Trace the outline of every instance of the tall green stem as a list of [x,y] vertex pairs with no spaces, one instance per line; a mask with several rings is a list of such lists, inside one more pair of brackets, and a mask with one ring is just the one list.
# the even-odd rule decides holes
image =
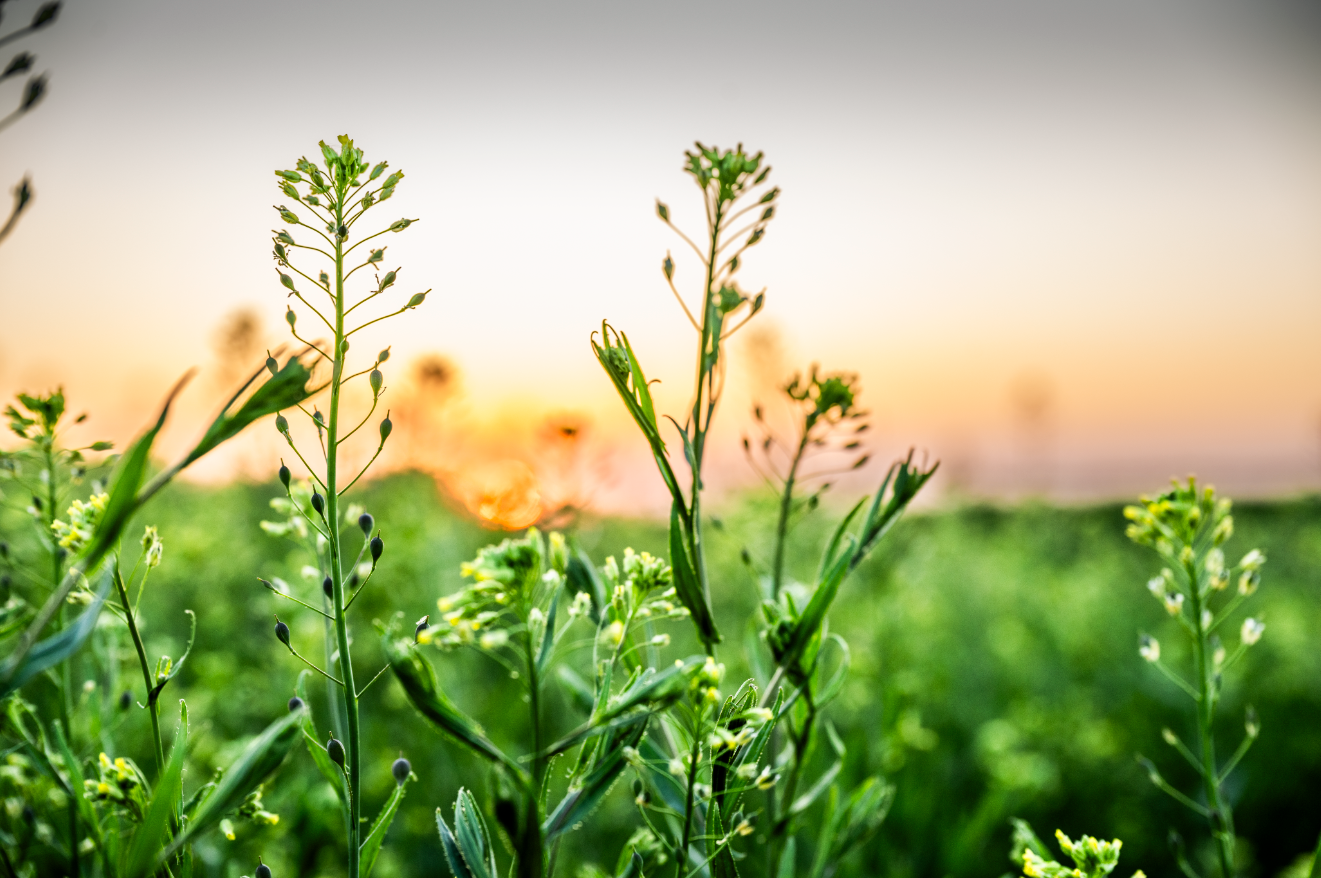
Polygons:
[[[337,480],[337,455],[340,399],[345,355],[344,308],[344,246],[342,237],[335,235],[335,279],[336,285],[333,366],[326,440],[326,519],[330,556],[330,575],[333,586],[334,623],[339,656],[340,678],[343,682],[344,710],[347,724],[345,745],[349,778],[348,878],[358,878],[361,825],[360,782],[361,778],[361,748],[358,703],[353,675],[345,607],[345,579],[343,571]],[[335,210],[336,225],[342,227],[347,189],[344,182],[339,182]]]
[[162,740],[156,706],[156,700],[152,696],[153,680],[143,642],[141,638],[123,580],[116,569],[113,574],[114,580],[124,612],[130,635],[136,650],[146,690],[147,706],[150,714],[158,775],[164,770],[165,763]]
[[1209,818],[1223,878],[1234,878],[1234,833],[1231,813],[1221,796],[1212,730],[1215,702],[1215,690],[1214,671],[1209,653],[1206,633],[1202,624],[1203,603],[1197,570],[1191,561],[1184,565],[1190,584],[1192,618],[1197,632],[1194,640],[1194,658],[1198,679],[1198,705],[1197,717],[1204,786],[1211,814]]
[[526,839],[524,845],[524,855],[519,858],[519,875],[523,878],[539,878],[543,874],[545,858],[540,838],[541,828],[540,796],[545,768],[545,760],[542,755],[543,746],[540,701],[540,680],[537,668],[537,648],[533,643],[531,627],[525,624],[524,642],[529,684],[529,706],[533,737],[532,778],[528,795],[526,832],[536,834],[533,838]]
[[[58,498],[57,474],[54,456],[54,428],[47,437],[44,449],[47,479],[47,510],[46,533],[54,541],[52,527],[56,517]],[[71,739],[73,733],[71,724],[72,706],[72,657],[60,663],[60,714],[63,727]],[[78,878],[80,872],[79,835],[77,802],[72,795],[67,803],[70,838],[70,861],[72,878]],[[63,554],[58,542],[53,542],[51,551],[52,569],[52,584],[57,585],[61,582],[63,571]],[[61,630],[64,624],[64,603],[60,604],[58,616]]]
[[694,732],[689,761],[682,841],[682,845],[676,856],[676,878],[682,878],[688,863],[694,805],[696,780],[699,763],[702,728],[702,717],[699,716]]
[[777,600],[783,584],[783,573],[789,520],[792,509],[793,493],[796,481],[796,475],[807,446],[809,436],[808,431],[804,431],[789,469],[781,497],[775,540],[775,552],[772,570],[772,599]]

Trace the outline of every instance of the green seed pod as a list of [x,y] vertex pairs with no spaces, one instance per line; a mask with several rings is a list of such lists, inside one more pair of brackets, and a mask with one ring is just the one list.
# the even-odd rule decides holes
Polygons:
[[311,504],[315,512],[320,515],[324,514],[325,504],[324,497],[318,492],[313,492],[311,499]]
[[393,425],[387,413],[387,417],[381,422],[380,429],[380,436],[382,445],[387,440],[392,431]]
[[428,293],[424,292],[413,295],[410,299],[406,307],[410,309],[414,308],[423,303]]
[[287,419],[282,414],[278,414],[275,420],[275,424],[278,432],[287,436],[289,431],[289,425]]
[[357,588],[361,580],[356,567],[350,574],[348,581],[348,586],[350,590]]
[[667,280],[672,280],[674,273],[675,265],[670,254],[667,251],[667,255],[663,261],[662,266],[664,275],[666,276]]
[[328,741],[326,748],[328,757],[343,769],[345,762],[345,751],[342,743],[337,739],[332,736]]
[[292,224],[298,224],[299,220],[296,214],[293,213],[283,206],[275,207],[283,221]]
[[291,308],[287,308],[285,318],[291,329],[294,329],[296,322],[296,315]]
[[372,264],[380,262],[383,260],[384,248],[372,251],[367,261]]
[[291,183],[284,181],[279,184],[282,192],[288,197],[296,200],[300,199],[300,195]]
[[279,478],[281,482],[286,489],[289,489],[291,481],[291,473],[287,466],[282,463],[278,472]]
[[296,696],[293,697],[288,700],[288,711],[293,712],[301,709],[305,706],[303,700]]
[[0,540],[0,559],[8,559],[10,552],[9,543]]
[[285,180],[293,182],[302,182],[303,178],[297,171],[283,170],[275,171],[275,174]]
[[405,218],[394,222],[389,228],[389,231],[398,233],[408,228],[414,220]]
[[381,537],[377,536],[372,539],[370,543],[370,550],[373,567],[378,562],[383,552],[383,541]]
[[388,347],[381,351],[378,355],[377,361],[378,365],[385,362],[389,360],[390,354],[390,348]]
[[378,396],[383,385],[383,375],[378,369],[374,369],[369,376],[369,382],[374,394]]
[[277,639],[282,643],[291,649],[290,642],[289,629],[287,625],[277,618],[274,628]]
[[415,624],[415,642],[419,642],[420,634],[429,627],[429,613],[420,618]]
[[259,861],[259,865],[254,874],[254,878],[272,878],[272,873],[269,867]]
[[286,262],[288,257],[287,252],[283,244],[276,242],[274,249],[274,253],[277,259],[282,262]]
[[380,282],[378,288],[378,292],[383,291],[390,286],[393,285],[397,276],[397,270],[391,270],[385,274],[384,278]]
[[358,519],[358,525],[365,535],[369,536],[374,528],[374,519],[372,515],[364,512]]
[[291,291],[295,291],[295,286],[292,277],[277,270],[277,273],[280,278],[281,284]]
[[369,176],[369,180],[376,180],[387,167],[389,163],[382,161],[372,168]]
[[127,710],[132,704],[132,698],[130,690],[125,690],[119,698],[118,703],[120,711]]
[[279,368],[277,360],[272,356],[270,356],[268,351],[268,357],[265,364],[268,371],[273,375],[278,373]]
[[330,279],[328,274],[323,270],[319,275],[319,280],[323,287],[328,288]]
[[657,214],[659,218],[668,223],[670,220],[668,207],[661,201],[657,200],[656,205]]
[[337,237],[342,240],[346,240],[349,234],[348,226],[342,224],[337,227],[336,232]]
[[408,778],[411,773],[411,765],[408,760],[401,756],[392,763],[391,772],[398,785],[402,785]]
[[275,234],[279,242],[288,245],[294,245],[295,242],[291,235],[285,230],[281,230]]

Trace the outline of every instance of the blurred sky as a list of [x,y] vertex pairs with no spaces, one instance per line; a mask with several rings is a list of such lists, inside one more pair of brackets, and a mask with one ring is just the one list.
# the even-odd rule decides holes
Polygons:
[[[401,371],[418,355],[440,351],[460,367],[464,424],[497,437],[527,433],[550,412],[577,412],[628,461],[640,459],[586,340],[605,317],[629,333],[670,412],[683,408],[695,342],[658,269],[661,257],[680,246],[654,217],[653,198],[664,198],[681,226],[698,227],[701,202],[679,163],[692,139],[764,150],[784,191],[780,215],[746,263],[744,286],[770,288],[759,331],[737,339],[724,447],[732,450],[749,401],[773,376],[811,363],[861,372],[883,452],[916,444],[947,460],[946,483],[994,493],[1037,489],[1071,497],[1129,490],[1193,468],[1237,491],[1271,492],[1321,485],[1321,22],[1310,3],[1149,0],[1095,2],[759,3],[199,3],[69,0],[56,25],[24,44],[52,76],[46,102],[0,136],[0,181],[32,173],[38,200],[0,250],[0,391],[62,384],[118,438],[127,438],[184,368],[214,368],[216,328],[237,308],[253,307],[278,341],[284,302],[268,254],[278,194],[272,173],[342,132],[408,175],[387,212],[424,220],[391,243],[388,262],[404,265],[401,295],[433,286],[427,305],[364,342],[361,351],[391,341]],[[32,13],[33,1],[6,3],[4,32]],[[220,395],[204,381],[191,392],[201,413]],[[698,267],[681,259],[677,281],[694,291]],[[0,100],[15,102],[20,85],[9,82]]]

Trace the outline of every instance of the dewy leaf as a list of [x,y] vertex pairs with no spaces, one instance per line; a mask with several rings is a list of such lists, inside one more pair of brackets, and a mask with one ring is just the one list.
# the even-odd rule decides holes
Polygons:
[[361,878],[369,878],[385,837],[400,805],[410,778],[405,777],[404,782],[396,785],[389,799],[375,820],[361,845],[359,866]]
[[690,612],[692,621],[701,640],[708,645],[719,643],[721,639],[707,596],[704,592],[686,545],[684,524],[681,517],[681,511],[678,503],[672,503],[669,537],[673,583],[680,601]]
[[475,876],[488,876],[498,878],[493,850],[484,819],[471,793],[464,789],[460,789],[455,804],[455,833],[460,851]]
[[171,819],[180,800],[183,766],[188,736],[188,722],[186,705],[181,702],[179,726],[165,768],[158,780],[142,824],[137,829],[133,836],[121,867],[122,878],[139,878],[151,874],[157,861],[157,854],[163,844]]
[[548,842],[585,819],[594,810],[629,763],[624,754],[626,748],[637,748],[644,737],[649,715],[645,715],[633,725],[623,730],[612,732],[603,742],[597,753],[595,765],[582,777],[572,784],[559,804],[543,825],[543,832]]
[[419,656],[409,641],[396,639],[388,630],[382,636],[382,648],[393,672],[416,708],[442,731],[489,759],[505,766],[525,785],[529,782],[525,770],[488,739],[476,722],[460,711],[440,689],[433,667]]
[[7,681],[0,685],[0,700],[6,698],[37,674],[64,661],[80,648],[94,629],[103,606],[111,581],[108,570],[102,577],[102,583],[92,602],[77,619],[61,631],[35,645],[12,671],[6,662],[5,671],[0,678]]
[[162,867],[173,853],[200,833],[209,829],[235,808],[280,765],[301,735],[304,709],[297,709],[272,723],[246,747],[237,759],[226,770],[211,795],[201,804],[189,825],[156,860],[156,868]]
[[296,357],[291,357],[284,367],[258,388],[236,411],[230,412],[237,399],[259,377],[267,371],[265,365],[257,371],[230,400],[180,466],[181,470],[222,443],[236,435],[252,422],[260,418],[297,405],[309,397],[313,391],[307,386],[312,376],[307,367]]

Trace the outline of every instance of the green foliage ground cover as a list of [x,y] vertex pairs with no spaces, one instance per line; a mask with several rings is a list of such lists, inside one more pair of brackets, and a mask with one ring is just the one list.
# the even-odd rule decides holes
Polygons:
[[[1156,633],[1176,656],[1178,643],[1145,589],[1152,563],[1125,538],[1120,507],[996,506],[966,502],[906,517],[880,552],[865,562],[831,613],[830,624],[852,647],[852,670],[829,715],[846,747],[845,788],[879,772],[898,785],[893,808],[879,835],[841,865],[840,875],[995,876],[1018,870],[1008,859],[1011,815],[1037,825],[1124,839],[1124,863],[1154,876],[1175,873],[1167,833],[1178,829],[1201,859],[1199,821],[1149,784],[1134,756],[1140,751],[1160,761],[1172,783],[1189,785],[1160,742],[1165,725],[1187,736],[1183,697],[1137,655],[1137,631]],[[285,542],[262,533],[274,487],[236,484],[219,488],[178,485],[160,495],[150,513],[168,553],[152,584],[155,626],[143,631],[149,655],[180,655],[188,637],[187,608],[198,613],[198,642],[171,695],[188,699],[195,764],[226,764],[248,735],[282,710],[300,670],[271,634],[271,607],[257,574],[297,580],[304,560]],[[1225,737],[1238,740],[1246,688],[1261,719],[1262,736],[1229,784],[1248,874],[1277,875],[1316,843],[1321,772],[1321,649],[1321,499],[1237,504],[1235,516],[1240,545],[1261,547],[1271,559],[1269,583],[1256,600],[1269,634],[1232,671],[1219,715]],[[389,765],[403,751],[417,776],[379,860],[377,875],[445,874],[433,812],[487,768],[424,725],[389,674],[364,695],[364,795],[380,802],[394,786]],[[383,522],[389,551],[361,600],[364,618],[435,613],[437,598],[461,587],[460,564],[498,536],[470,522],[421,475],[398,475],[368,485],[358,499]],[[262,859],[280,874],[334,874],[344,854],[333,792],[307,758],[290,759],[265,791],[265,806],[282,817],[277,828],[243,823],[232,842],[214,835],[197,845],[200,874],[238,875],[236,864]],[[773,497],[749,496],[725,502],[707,539],[716,616],[747,619],[758,602],[757,574],[741,557],[766,558],[772,546]],[[434,662],[452,699],[471,708],[497,745],[512,745],[528,721],[519,690],[503,668],[481,655],[461,650]],[[620,782],[588,829],[568,835],[563,862],[596,862],[608,870],[636,824],[628,785]],[[598,563],[621,546],[666,555],[667,521],[584,518],[576,536]],[[832,517],[821,516],[794,532],[787,566],[789,578],[809,579]],[[747,676],[741,632],[729,631],[722,656],[735,680]],[[120,741],[149,742],[143,711],[126,711]],[[307,617],[294,623],[294,638],[315,643],[320,624]],[[327,717],[325,687],[311,683],[312,709]],[[117,694],[132,681],[102,679],[96,691]],[[362,644],[363,662],[378,660],[375,643]],[[98,634],[94,650],[125,648]],[[123,754],[149,765],[148,750]],[[1251,687],[1233,686],[1233,677],[1252,676]],[[75,679],[92,663],[75,660]],[[693,635],[676,625],[676,642]]]

